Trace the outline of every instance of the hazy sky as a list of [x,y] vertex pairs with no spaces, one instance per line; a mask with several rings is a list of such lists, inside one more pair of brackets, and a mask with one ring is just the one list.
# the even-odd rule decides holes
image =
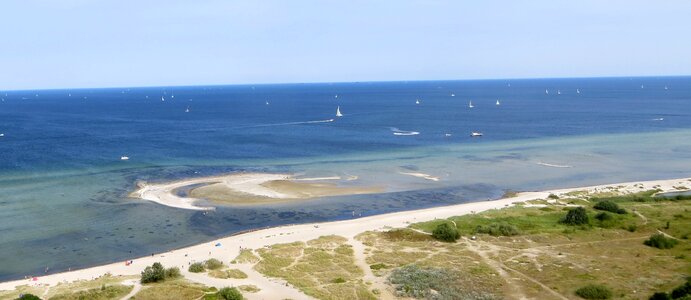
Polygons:
[[409,1],[185,1],[1,0],[0,5],[0,90],[8,89],[260,83],[500,78],[667,75],[691,75],[691,1],[594,0],[590,1],[435,1],[431,0]]

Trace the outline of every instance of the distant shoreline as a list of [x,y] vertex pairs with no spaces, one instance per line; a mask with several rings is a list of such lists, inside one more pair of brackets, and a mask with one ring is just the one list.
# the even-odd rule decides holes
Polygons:
[[[227,262],[239,255],[239,247],[257,249],[275,244],[309,240],[325,235],[336,235],[351,238],[360,233],[372,230],[384,230],[388,228],[405,227],[412,223],[475,213],[492,209],[500,209],[517,203],[539,199],[547,199],[550,194],[562,195],[574,191],[587,191],[591,193],[606,192],[616,189],[627,193],[631,193],[653,189],[659,189],[665,192],[678,191],[678,186],[691,184],[691,178],[631,182],[569,188],[535,192],[523,192],[514,197],[488,201],[482,201],[423,209],[390,213],[341,221],[281,226],[243,231],[226,237],[145,257],[133,258],[134,263],[129,265],[119,262],[38,277],[37,282],[24,279],[0,282],[0,290],[11,290],[20,285],[44,284],[55,285],[61,282],[70,282],[78,280],[89,280],[109,273],[113,275],[138,275],[144,267],[157,261],[167,266],[185,266],[192,261],[200,261],[213,257]],[[182,270],[184,276],[187,270]]]

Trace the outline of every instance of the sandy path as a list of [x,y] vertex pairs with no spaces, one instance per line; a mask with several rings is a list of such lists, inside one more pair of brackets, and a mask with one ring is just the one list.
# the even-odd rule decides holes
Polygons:
[[122,283],[128,285],[129,284],[133,285],[133,287],[132,291],[125,296],[120,299],[121,300],[127,300],[134,296],[135,295],[141,290],[142,286],[138,280],[132,280],[130,281],[126,281]]
[[389,289],[387,284],[385,282],[385,278],[375,276],[366,261],[366,257],[365,252],[366,246],[361,242],[353,238],[349,238],[348,243],[353,247],[354,255],[354,261],[357,266],[362,269],[364,273],[363,280],[365,282],[371,282],[372,286],[371,287],[380,291],[380,294],[378,295],[379,299],[395,299],[395,298]]
[[[659,186],[663,191],[675,191],[674,186],[689,179],[675,179],[643,182],[637,182],[574,188],[540,192],[524,192],[515,197],[491,201],[484,201],[410,211],[399,212],[341,221],[316,224],[305,224],[270,228],[228,237],[185,248],[167,252],[153,256],[135,258],[133,264],[128,266],[121,262],[40,277],[35,283],[53,285],[63,281],[88,280],[109,273],[116,275],[139,275],[145,266],[158,262],[167,267],[180,265],[184,271],[189,261],[203,261],[212,257],[227,263],[238,255],[240,245],[244,248],[256,249],[275,244],[312,240],[324,235],[336,235],[351,239],[359,233],[372,230],[385,230],[389,228],[406,227],[411,223],[450,217],[506,207],[514,203],[546,198],[550,193],[559,194],[580,190],[597,191],[612,187],[624,186],[618,190],[636,192]],[[266,298],[281,298],[285,290],[275,290],[278,294],[267,296],[272,292],[270,283],[262,282],[257,278],[258,287],[266,291]],[[31,283],[26,280],[17,280],[0,283],[0,290],[13,290],[16,286]],[[213,246],[220,242],[224,246],[218,247]],[[204,281],[216,284],[216,281]]]

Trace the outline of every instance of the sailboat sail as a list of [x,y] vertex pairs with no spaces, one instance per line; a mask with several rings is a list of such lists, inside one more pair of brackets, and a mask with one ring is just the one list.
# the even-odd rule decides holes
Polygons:
[[337,117],[341,117],[343,116],[340,110],[340,106],[337,107],[336,115]]

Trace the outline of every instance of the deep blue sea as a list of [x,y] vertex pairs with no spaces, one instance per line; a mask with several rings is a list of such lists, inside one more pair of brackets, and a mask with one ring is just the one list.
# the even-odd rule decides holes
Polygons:
[[[691,177],[691,77],[663,77],[655,78],[607,78],[309,84],[43,90],[0,92],[0,183],[0,280],[53,272],[111,262],[198,243],[244,230],[282,224],[348,219],[354,210],[363,216],[382,213],[496,198],[507,190],[531,190],[640,180]],[[386,194],[332,197],[291,204],[250,207],[221,207],[209,214],[166,207],[126,197],[138,180],[159,181],[243,171],[284,172],[311,175],[357,175],[362,184],[385,186]],[[441,177],[437,183],[400,173],[413,171]],[[484,133],[481,138],[470,138],[472,130]],[[409,131],[420,132],[416,135],[393,135]],[[335,117],[337,106],[345,116]]]

